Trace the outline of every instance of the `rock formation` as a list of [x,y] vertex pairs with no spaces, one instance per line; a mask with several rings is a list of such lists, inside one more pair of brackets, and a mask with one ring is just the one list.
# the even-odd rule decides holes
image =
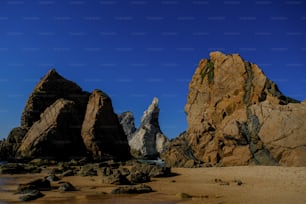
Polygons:
[[82,121],[77,116],[78,112],[77,107],[73,101],[63,99],[59,99],[50,106],[41,114],[40,119],[33,124],[25,136],[17,152],[17,155],[23,158],[48,157],[59,158],[64,158],[78,156],[84,156],[85,154],[83,142],[80,136],[80,125]]
[[[189,86],[189,92],[185,111],[187,115],[188,128],[186,134],[186,141],[192,150],[192,154],[199,160],[207,164],[224,166],[256,164],[265,165],[278,165],[299,166],[306,165],[306,140],[305,135],[306,121],[302,118],[306,118],[306,105],[283,95],[272,81],[270,81],[256,65],[245,61],[238,54],[228,55],[218,52],[214,52],[210,54],[210,59],[201,60],[193,76]],[[165,159],[171,160],[171,155],[166,155]]]
[[130,154],[129,153],[130,150],[127,141],[126,137],[117,117],[118,116],[114,113],[111,100],[106,94],[99,90],[95,90],[91,95],[88,102],[85,118],[82,127],[82,137],[84,142],[87,149],[95,158],[112,157],[128,159]]
[[129,140],[132,134],[136,131],[135,124],[135,120],[132,112],[128,111],[126,112],[124,112],[118,115],[118,118],[121,125],[122,126],[125,133]]
[[40,119],[40,115],[43,111],[57,100],[61,98],[73,101],[77,104],[79,111],[80,109],[80,114],[84,115],[84,112],[86,108],[89,93],[83,92],[81,88],[75,83],[64,78],[57,73],[55,69],[51,69],[42,79],[36,86],[30,96],[27,102],[21,118],[21,126],[26,127],[31,127],[34,122]]
[[158,99],[154,98],[151,105],[149,107],[144,113],[141,122],[140,127],[130,136],[128,141],[134,156],[138,157],[149,158],[156,158],[164,151],[166,143],[168,142],[167,136],[164,136],[160,128],[158,119],[160,110],[158,106]]
[[[90,155],[103,160],[102,155],[112,159],[126,159],[130,157],[129,148],[126,137],[112,108],[111,100],[104,94],[100,91],[94,91],[89,100],[89,93],[83,91],[77,84],[62,77],[53,69],[48,72],[36,86],[30,96],[23,112],[21,122],[21,126],[13,129],[7,139],[0,143],[0,160],[7,160],[16,158],[22,158],[49,157],[60,160],[73,157],[86,156]],[[86,106],[88,111],[86,113]]]

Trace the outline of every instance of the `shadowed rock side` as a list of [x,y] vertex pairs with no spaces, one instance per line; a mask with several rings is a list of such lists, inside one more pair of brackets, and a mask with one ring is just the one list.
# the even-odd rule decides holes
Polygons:
[[[7,139],[0,142],[0,160],[26,159],[35,157],[42,158],[54,158],[58,160],[63,160],[82,156],[91,156],[102,159],[108,158],[115,159],[125,159],[130,157],[129,148],[126,137],[112,108],[111,100],[106,95],[99,91],[94,91],[89,101],[88,100],[90,94],[82,91],[80,87],[73,82],[65,79],[52,69],[45,75],[32,92],[28,100],[24,111],[22,115],[21,126],[13,129]],[[87,107],[88,112],[85,113]]]
[[130,149],[127,140],[126,136],[120,124],[116,114],[114,113],[111,100],[106,94],[99,90],[95,90],[91,95],[88,102],[85,118],[82,127],[82,137],[86,147],[89,152],[94,158],[101,159],[105,159],[109,158],[114,159],[130,159]]
[[20,146],[17,152],[17,156],[24,158],[47,157],[55,158],[60,159],[85,155],[85,150],[82,139],[80,136],[80,128],[81,120],[77,116],[78,112],[77,107],[73,101],[63,99],[59,99],[49,107],[41,114],[40,119],[34,123],[27,133],[22,141]]
[[306,139],[305,135],[306,121],[301,118],[306,118],[305,103],[301,103],[282,94],[274,83],[268,79],[256,65],[245,61],[238,54],[228,55],[218,52],[214,52],[210,54],[210,59],[201,60],[193,76],[189,86],[189,92],[185,110],[187,116],[188,128],[186,134],[186,140],[195,158],[207,164],[224,166],[256,164],[263,165],[275,165],[279,164],[293,166],[299,166],[306,165]]
[[124,112],[118,115],[118,118],[121,125],[128,139],[129,140],[132,135],[136,130],[135,125],[135,120],[132,112],[126,111],[128,112]]
[[140,126],[128,139],[129,144],[131,148],[133,156],[141,158],[148,158],[153,159],[158,158],[159,154],[163,152],[168,141],[167,137],[163,135],[163,134],[160,128],[158,119],[160,110],[158,106],[158,99],[154,97],[152,103],[144,113],[141,122]]
[[11,130],[7,138],[1,142],[0,143],[0,160],[3,159],[10,160],[14,159],[16,152],[20,145],[22,141],[28,130],[28,128],[22,127],[16,127]]

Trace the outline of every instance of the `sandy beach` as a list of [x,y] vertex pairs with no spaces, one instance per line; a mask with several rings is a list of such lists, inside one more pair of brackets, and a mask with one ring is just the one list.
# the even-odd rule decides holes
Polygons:
[[[165,204],[178,203],[190,203],[194,204],[207,203],[305,203],[306,199],[306,167],[277,167],[255,166],[245,166],[241,167],[201,168],[186,169],[188,168],[173,168],[172,172],[178,175],[166,178],[155,178],[147,184],[153,188],[154,192],[146,194],[130,195],[114,195],[108,194],[117,186],[102,184],[100,176],[86,177],[76,176],[66,177],[62,180],[71,182],[77,189],[78,191],[62,193],[56,190],[57,182],[51,183],[55,190],[47,191],[43,191],[44,197],[38,199],[30,202],[35,204],[54,203],[66,204],[67,203],[81,204],[104,203],[122,204],[129,203]],[[17,188],[17,184],[26,182],[46,176],[45,172],[40,174],[6,175],[1,175],[0,203],[21,203],[18,199],[19,195],[14,194]],[[192,198],[182,198],[181,193],[189,194]]]

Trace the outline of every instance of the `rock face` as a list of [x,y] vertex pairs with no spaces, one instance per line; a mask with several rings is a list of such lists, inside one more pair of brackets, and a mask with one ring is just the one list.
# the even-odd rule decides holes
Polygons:
[[59,99],[44,111],[41,115],[39,120],[34,123],[25,136],[17,152],[17,155],[23,158],[48,157],[61,158],[76,156],[80,156],[85,155],[84,147],[82,139],[80,136],[80,125],[82,121],[77,117],[78,111],[75,102],[63,99]]
[[131,136],[136,130],[135,125],[135,120],[132,112],[126,111],[128,112],[124,112],[118,115],[118,118],[121,125],[122,126],[125,133],[129,140]]
[[140,127],[129,137],[129,144],[132,150],[135,154],[133,156],[145,158],[149,158],[153,159],[158,158],[159,154],[163,152],[168,141],[167,137],[163,135],[160,128],[158,119],[160,110],[158,106],[158,99],[154,98],[151,105],[149,107],[144,113],[142,118]]
[[121,159],[128,159],[130,155],[130,150],[128,145],[126,136],[120,124],[116,114],[114,113],[111,100],[106,94],[99,90],[95,90],[91,95],[88,102],[85,118],[82,127],[82,137],[85,145],[88,151],[96,158],[110,157],[114,156]]
[[279,164],[291,166],[299,166],[306,165],[306,140],[305,133],[306,121],[301,118],[306,118],[305,103],[301,103],[282,94],[274,83],[268,79],[256,65],[245,61],[238,54],[228,55],[218,52],[214,52],[210,54],[210,59],[201,60],[190,83],[187,103],[185,107],[185,111],[187,115],[188,127],[185,138],[192,151],[193,155],[199,160],[207,164],[224,166],[256,164],[265,165],[275,165]]
[[85,110],[89,94],[87,92],[83,92],[81,88],[75,83],[64,78],[57,73],[55,69],[51,69],[42,79],[36,86],[30,96],[27,102],[21,118],[21,126],[26,127],[32,127],[33,123],[40,119],[40,114],[48,107],[53,104],[56,100],[61,98],[73,101],[77,104],[78,108],[82,114]]

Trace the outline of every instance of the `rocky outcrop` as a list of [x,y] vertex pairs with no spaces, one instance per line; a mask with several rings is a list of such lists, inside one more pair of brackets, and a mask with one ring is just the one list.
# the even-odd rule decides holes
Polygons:
[[125,135],[113,110],[110,98],[100,91],[94,91],[89,100],[89,93],[85,92],[75,83],[64,78],[52,68],[35,87],[28,100],[22,115],[21,126],[13,129],[7,139],[0,143],[0,160],[19,159],[44,158],[53,158],[59,160],[63,160],[77,157],[92,156],[97,159],[126,159],[130,156],[128,143]]
[[77,104],[79,110],[81,115],[85,115],[84,114],[89,94],[88,92],[83,92],[81,88],[75,83],[64,78],[57,73],[55,69],[51,69],[41,80],[36,86],[30,96],[27,102],[21,118],[21,127],[31,127],[34,123],[40,119],[40,114],[45,111],[45,109],[53,104],[56,100],[61,98],[73,101]]
[[183,132],[177,137],[173,139],[169,142],[167,144],[165,150],[161,155],[161,160],[162,158],[165,162],[166,166],[177,167],[182,167],[189,168],[199,166],[201,165],[201,162],[193,155],[193,151],[189,145],[188,139],[186,137],[186,132]]
[[23,158],[48,157],[60,158],[61,159],[69,157],[85,155],[85,151],[82,139],[80,136],[80,129],[82,121],[78,116],[78,112],[76,104],[72,101],[67,100],[63,99],[59,99],[44,111],[41,115],[39,120],[34,123],[25,136],[17,152],[17,155]]
[[16,127],[11,130],[6,140],[1,141],[0,144],[0,160],[10,160],[14,159],[15,154],[28,130],[28,128],[22,127]]
[[158,158],[159,154],[163,152],[168,141],[167,137],[163,135],[163,134],[160,128],[158,119],[160,110],[158,106],[158,99],[154,98],[151,105],[149,107],[144,113],[141,122],[140,126],[129,138],[129,144],[133,153],[133,156],[145,158],[153,158],[151,159]]
[[135,120],[132,112],[128,111],[126,112],[124,112],[118,115],[118,118],[121,125],[122,126],[126,136],[128,137],[128,141],[129,140],[132,134],[136,131],[135,124]]
[[[305,134],[306,121],[301,119],[306,117],[305,110],[305,104],[302,104],[295,100],[285,96],[281,93],[275,84],[266,77],[257,65],[244,61],[238,54],[228,55],[218,52],[214,52],[210,54],[210,59],[201,60],[190,83],[187,103],[185,109],[187,116],[188,127],[185,138],[195,158],[209,165],[222,165],[222,166],[255,164],[266,165],[275,165],[280,164],[292,166],[305,165],[306,160],[305,153],[305,147],[306,143]],[[180,151],[171,149],[171,151]]]
[[127,139],[117,117],[118,116],[114,113],[111,100],[106,94],[99,90],[95,90],[91,95],[88,102],[87,107],[86,113],[82,127],[82,131],[81,132],[83,140],[88,152],[94,157],[100,159],[104,158],[123,159],[128,159],[130,156],[130,149],[127,142]]

